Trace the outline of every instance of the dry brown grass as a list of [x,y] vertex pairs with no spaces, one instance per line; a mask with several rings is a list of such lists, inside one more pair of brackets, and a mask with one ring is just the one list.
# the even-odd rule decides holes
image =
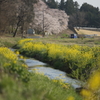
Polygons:
[[98,36],[100,36],[100,32],[98,31],[85,30],[81,29],[79,30],[75,29],[75,31],[79,34],[91,35],[95,35],[94,34]]

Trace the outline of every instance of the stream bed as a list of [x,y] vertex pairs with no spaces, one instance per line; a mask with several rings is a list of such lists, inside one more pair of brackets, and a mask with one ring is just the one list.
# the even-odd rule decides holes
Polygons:
[[[75,79],[73,79],[67,76],[66,73],[57,69],[55,69],[51,67],[47,64],[33,58],[27,58],[25,61],[26,65],[27,63],[28,69],[30,72],[35,69],[37,71],[40,73],[44,73],[43,74],[51,79],[58,79],[56,80],[60,79],[64,80],[65,83],[69,83],[72,87],[76,88],[80,88],[82,84],[83,83]],[[13,51],[16,49],[9,48]],[[23,60],[22,58],[21,60]]]

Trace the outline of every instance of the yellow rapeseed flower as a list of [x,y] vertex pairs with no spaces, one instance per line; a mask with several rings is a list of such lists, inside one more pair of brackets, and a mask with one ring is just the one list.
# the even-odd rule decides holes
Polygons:
[[28,66],[24,64],[22,64],[23,67],[28,68]]
[[74,100],[76,99],[72,96],[70,96],[70,98],[69,96],[67,100]]
[[62,87],[68,89],[70,87],[68,85],[64,84],[62,84]]
[[16,64],[16,60],[12,63]]
[[36,71],[39,70],[35,68],[31,70]]
[[91,77],[88,82],[89,88],[94,91],[95,90],[96,90],[100,89],[100,72],[98,71],[96,71]]
[[57,80],[51,80],[56,83],[59,81]]
[[84,89],[81,91],[81,95],[83,95],[85,97],[91,97],[92,96],[92,92],[88,90]]
[[18,59],[17,55],[15,54],[14,53],[14,52],[9,49],[5,47],[0,47],[0,54],[1,54],[6,58],[12,60],[10,61],[14,61]]
[[20,59],[23,59],[25,57],[21,56],[20,55]]
[[23,39],[19,41],[18,44],[18,45],[22,45],[23,43],[28,42],[33,40],[35,39]]
[[20,54],[19,51],[14,52],[18,55]]
[[12,64],[8,63],[4,63],[4,67],[10,66]]

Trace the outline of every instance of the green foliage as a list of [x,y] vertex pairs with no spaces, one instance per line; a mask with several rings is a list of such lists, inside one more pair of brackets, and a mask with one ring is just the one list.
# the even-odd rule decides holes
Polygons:
[[65,4],[64,0],[61,0],[59,6],[60,11],[61,10],[65,10]]
[[85,3],[81,6],[80,11],[82,11],[86,13],[86,19],[88,22],[87,26],[89,26],[100,27],[100,19],[99,21],[100,17],[100,12],[98,7],[93,7],[93,6],[86,3]]
[[68,38],[70,36],[68,34],[64,33],[63,33],[61,37],[62,38]]
[[89,76],[94,69],[98,69],[100,65],[99,60],[100,62],[99,58],[100,54],[96,51],[99,51],[100,49],[99,47],[91,47],[75,45],[70,46],[66,46],[54,44],[50,44],[46,43],[45,44],[41,42],[35,42],[33,41],[29,42],[29,41],[24,43],[22,47],[21,46],[19,51],[23,54],[27,55],[28,56],[34,57],[38,59],[46,62],[50,64],[55,68],[62,70],[66,72],[72,77],[82,80],[84,80],[85,82],[86,78],[87,80]]
[[73,27],[77,26],[81,26],[94,27],[100,27],[100,12],[98,7],[95,7],[89,4],[85,3],[84,2],[80,8],[79,9],[79,5],[77,1],[74,2],[73,0],[66,0],[68,1],[61,0],[59,4],[59,9],[63,10],[69,15],[70,15],[69,23],[70,21],[69,25]]
[[74,4],[73,0],[67,0],[65,6],[65,12],[69,15],[70,15],[75,12],[74,9]]
[[58,3],[54,0],[48,0],[44,2],[51,8],[57,9],[58,7]]

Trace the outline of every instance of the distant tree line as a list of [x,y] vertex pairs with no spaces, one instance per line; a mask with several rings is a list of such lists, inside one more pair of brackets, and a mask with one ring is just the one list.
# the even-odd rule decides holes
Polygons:
[[33,2],[34,3],[38,2],[35,0],[0,0],[0,33],[5,33],[9,31],[9,33],[13,33],[13,37],[15,37],[17,32],[17,31],[21,31],[19,32],[23,35],[25,28],[26,30],[29,26],[31,22],[32,23],[34,16]]
[[61,0],[60,3],[59,3],[54,0],[44,0],[44,1],[50,8],[63,10],[70,16],[69,21],[69,26],[73,27],[75,26],[79,26],[94,27],[100,27],[100,12],[98,7],[95,7],[91,5],[86,3],[82,4],[81,8],[77,1],[74,2],[73,0],[66,0],[68,1]]
[[[0,0],[0,33],[7,33],[5,32],[13,33],[13,37],[15,37],[18,31],[19,32],[22,34],[23,37],[23,34],[27,29],[30,26],[32,26],[34,18],[34,9],[33,4],[38,2],[38,0]],[[44,0],[45,3],[51,8],[56,9],[63,10],[70,16],[69,19],[69,27],[84,26],[91,27],[89,26],[96,27],[100,27],[100,11],[98,7],[93,7],[92,5],[85,3],[84,3],[80,8],[78,2],[71,0],[66,0],[68,1],[61,0],[59,4],[56,0]]]

